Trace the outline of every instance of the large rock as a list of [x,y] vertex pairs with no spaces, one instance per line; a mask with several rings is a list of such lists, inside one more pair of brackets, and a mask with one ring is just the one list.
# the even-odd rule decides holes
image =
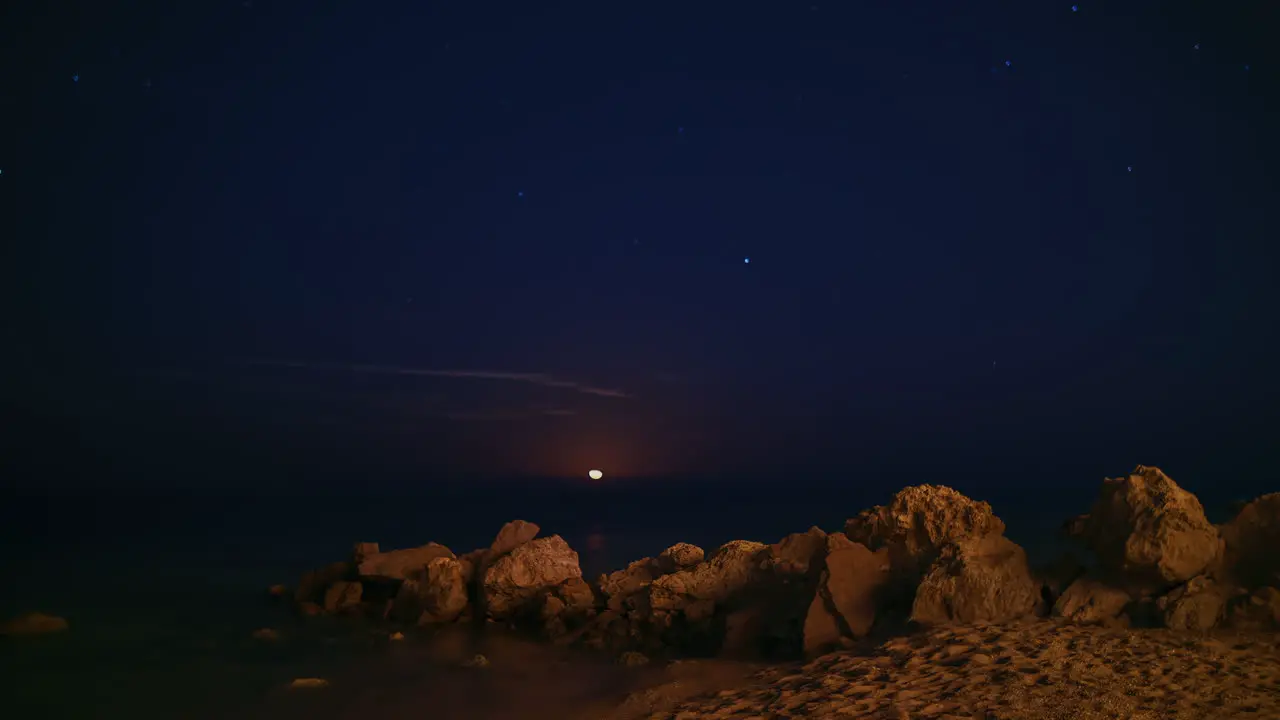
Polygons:
[[492,561],[484,571],[482,583],[484,606],[489,616],[496,619],[514,618],[546,589],[559,585],[569,579],[582,577],[578,556],[558,534],[520,544],[508,553]]
[[911,619],[922,624],[1003,622],[1033,614],[1040,599],[1040,587],[1031,576],[1023,548],[999,535],[982,538],[964,539],[947,546],[919,585],[912,607]]
[[1132,589],[1151,589],[1157,592],[1202,574],[1219,555],[1219,535],[1217,529],[1206,519],[1202,505],[1195,496],[1181,488],[1159,469],[1140,465],[1127,477],[1105,480],[1098,497],[1081,528],[1081,538],[1095,555],[1101,570],[1109,574],[1113,583],[1128,585]]
[[542,595],[540,606],[540,617],[543,633],[547,638],[556,639],[564,637],[587,622],[594,615],[597,603],[596,596],[590,585],[580,577],[572,577],[555,587],[545,590]]
[[835,548],[826,555],[823,571],[803,624],[803,649],[807,655],[819,654],[835,647],[842,637],[862,637],[868,633],[875,622],[880,590],[888,578],[889,568],[888,551],[884,549],[874,553],[864,545],[847,541],[842,534],[833,534],[832,538],[840,535],[840,540],[831,543]]
[[823,559],[827,552],[827,534],[819,528],[813,527],[806,532],[792,534],[769,546],[768,550],[767,563],[774,572],[786,576],[806,576],[821,572]]
[[362,555],[358,567],[358,574],[363,579],[390,581],[401,581],[420,574],[432,560],[443,557],[455,560],[455,554],[448,548],[435,542],[419,547],[383,552],[376,552]]
[[627,568],[600,576],[598,584],[611,609],[621,610],[628,605],[628,601],[633,598],[652,582],[662,576],[694,567],[704,560],[704,551],[699,547],[686,543],[678,543],[666,549],[655,558],[644,558],[630,563]]
[[1132,600],[1131,596],[1124,590],[1110,586],[1091,576],[1085,575],[1072,582],[1055,602],[1052,611],[1052,616],[1063,618],[1077,624],[1094,624],[1108,622],[1118,617]]
[[894,574],[918,575],[931,566],[946,545],[962,540],[1002,534],[1005,528],[1003,522],[994,515],[988,503],[973,500],[953,489],[945,486],[922,485],[906,488],[898,492],[889,504],[866,510],[846,522],[844,535],[874,551],[887,547]]
[[1260,497],[1244,505],[1234,519],[1219,528],[1224,542],[1223,573],[1233,581],[1251,589],[1268,586],[1280,587],[1280,493],[1271,493]]
[[677,611],[699,601],[714,603],[722,602],[735,593],[748,587],[761,577],[760,563],[767,546],[757,542],[737,540],[729,542],[719,548],[706,560],[688,569],[658,577],[648,587],[649,608],[656,611]]
[[495,560],[499,557],[508,553],[520,546],[534,540],[540,531],[540,527],[536,524],[526,521],[517,519],[507,523],[501,528],[490,547],[488,556],[491,560]]
[[1161,614],[1164,627],[1177,630],[1207,631],[1219,626],[1224,617],[1228,601],[1237,594],[1227,587],[1220,584],[1205,576],[1198,576],[1158,599],[1155,605]]
[[392,614],[395,619],[405,622],[420,624],[444,623],[454,620],[466,609],[468,602],[467,585],[462,566],[458,560],[447,557],[436,557],[422,570],[403,582],[393,604]]
[[656,559],[657,568],[662,575],[686,569],[696,565],[706,559],[703,549],[695,545],[681,542],[671,546],[662,551]]

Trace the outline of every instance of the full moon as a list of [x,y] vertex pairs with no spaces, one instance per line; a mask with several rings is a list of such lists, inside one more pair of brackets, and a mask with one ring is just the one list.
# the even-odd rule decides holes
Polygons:
[[597,469],[593,469],[588,472],[589,479],[590,478],[593,480],[600,480],[603,476],[603,472]]

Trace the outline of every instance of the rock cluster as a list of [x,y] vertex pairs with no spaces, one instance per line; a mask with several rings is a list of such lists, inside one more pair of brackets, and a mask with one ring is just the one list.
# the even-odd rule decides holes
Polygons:
[[1235,518],[1219,527],[1209,522],[1199,501],[1156,467],[1139,466],[1126,477],[1105,480],[1092,510],[1068,523],[1067,531],[1091,553],[1097,564],[1052,596],[1051,614],[1071,621],[1203,631],[1217,628],[1250,629],[1280,629],[1280,500],[1280,493],[1265,495],[1241,507]]
[[1242,507],[1236,519],[1218,528],[1207,521],[1199,501],[1156,468],[1140,466],[1126,477],[1105,480],[1092,510],[1065,526],[1091,556],[1089,567],[1071,557],[1032,571],[1022,548],[1004,536],[1005,526],[988,505],[943,486],[923,485],[903,489],[885,505],[862,511],[833,534],[815,527],[771,544],[734,540],[708,553],[684,542],[591,581],[582,576],[577,553],[559,536],[539,537],[539,526],[518,519],[504,526],[489,547],[458,556],[439,544],[383,552],[372,542],[357,545],[351,559],[303,575],[291,596],[302,615],[359,613],[410,625],[490,620],[535,632],[548,639],[623,653],[772,657],[822,654],[880,630],[903,626],[999,623],[1037,615],[1060,618],[1061,622],[1164,626],[1173,629],[1280,629],[1280,494],[1266,495]]

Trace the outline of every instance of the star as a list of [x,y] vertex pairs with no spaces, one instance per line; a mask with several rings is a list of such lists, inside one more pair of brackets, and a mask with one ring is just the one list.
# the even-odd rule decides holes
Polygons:
[[79,77],[81,77],[77,74],[73,74],[71,80],[72,78],[73,83],[78,83]]
[[1078,4],[1076,5],[1072,5],[1071,8],[1072,12],[1078,12],[1079,8]]
[[749,264],[750,262],[750,258],[748,257],[746,258],[744,258],[744,264]]
[[524,195],[523,191],[518,191],[517,196],[523,199]]

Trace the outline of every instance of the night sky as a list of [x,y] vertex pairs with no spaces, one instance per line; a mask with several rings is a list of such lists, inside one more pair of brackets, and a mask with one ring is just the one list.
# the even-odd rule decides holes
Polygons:
[[598,2],[316,2],[192,0],[185,2],[10,3],[4,7],[0,195],[3,199],[5,482],[32,484],[303,482],[323,476],[424,483],[450,478],[581,476],[597,466],[610,478],[856,478],[891,470],[943,482],[953,475],[1013,471],[1092,482],[1144,462],[1176,477],[1273,472],[1280,427],[1277,253],[1280,4],[1272,2]]

